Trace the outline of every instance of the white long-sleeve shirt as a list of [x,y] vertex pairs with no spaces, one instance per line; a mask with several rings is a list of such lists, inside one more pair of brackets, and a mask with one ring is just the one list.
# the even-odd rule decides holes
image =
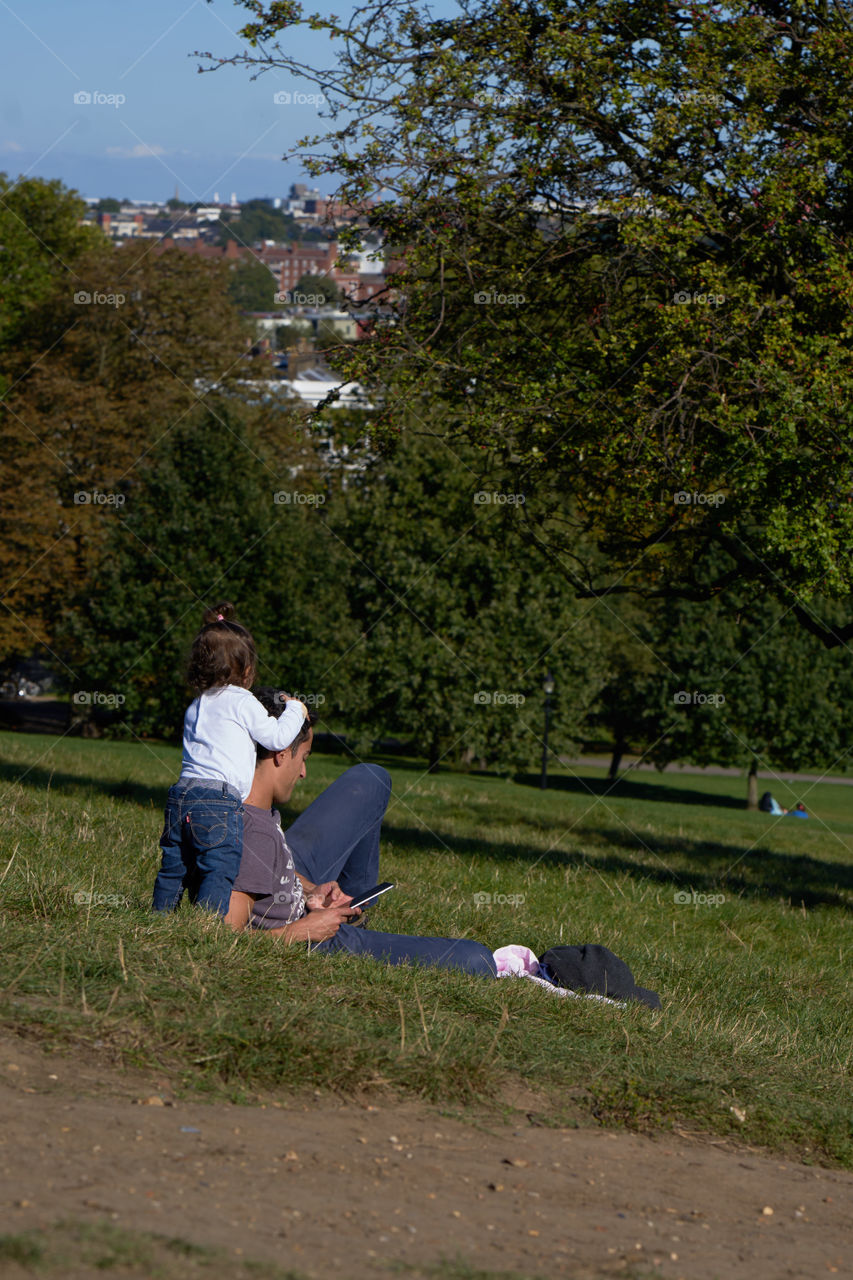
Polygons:
[[204,692],[192,702],[185,713],[181,777],[225,782],[235,787],[244,801],[251,790],[256,764],[255,742],[273,751],[283,750],[292,744],[305,720],[302,705],[289,701],[279,718],[271,716],[250,691],[233,684]]

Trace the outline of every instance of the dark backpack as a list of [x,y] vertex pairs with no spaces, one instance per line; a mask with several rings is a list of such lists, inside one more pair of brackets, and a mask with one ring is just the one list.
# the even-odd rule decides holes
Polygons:
[[558,985],[576,991],[592,992],[618,1000],[640,1000],[655,1010],[661,1007],[659,996],[653,991],[637,986],[631,971],[626,963],[605,947],[597,944],[587,944],[580,946],[557,946],[546,951],[539,959],[544,976]]

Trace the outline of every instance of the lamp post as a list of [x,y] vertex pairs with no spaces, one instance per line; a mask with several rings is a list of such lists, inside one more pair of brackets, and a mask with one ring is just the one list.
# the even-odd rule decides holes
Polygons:
[[552,674],[547,670],[543,682],[543,690],[545,695],[544,710],[544,735],[540,789],[547,789],[547,771],[548,737],[551,706],[551,696],[554,692],[555,684]]

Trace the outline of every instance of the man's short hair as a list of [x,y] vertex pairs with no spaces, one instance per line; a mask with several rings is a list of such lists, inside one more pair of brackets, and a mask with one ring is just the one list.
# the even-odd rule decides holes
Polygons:
[[[271,716],[279,718],[291,697],[286,691],[272,686],[254,687],[252,693],[264,707]],[[295,756],[300,746],[305,742],[318,718],[316,714],[309,710],[308,715],[290,746],[291,755]],[[272,756],[277,753],[264,747],[260,743],[256,743],[256,753],[258,763]]]

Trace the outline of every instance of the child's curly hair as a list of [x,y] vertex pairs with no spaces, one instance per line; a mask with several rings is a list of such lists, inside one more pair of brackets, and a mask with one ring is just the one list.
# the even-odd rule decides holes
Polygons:
[[225,602],[205,611],[202,627],[193,643],[187,670],[187,681],[198,695],[210,689],[233,684],[248,688],[254,680],[257,663],[255,644],[251,633],[234,619],[235,609],[231,603]]

